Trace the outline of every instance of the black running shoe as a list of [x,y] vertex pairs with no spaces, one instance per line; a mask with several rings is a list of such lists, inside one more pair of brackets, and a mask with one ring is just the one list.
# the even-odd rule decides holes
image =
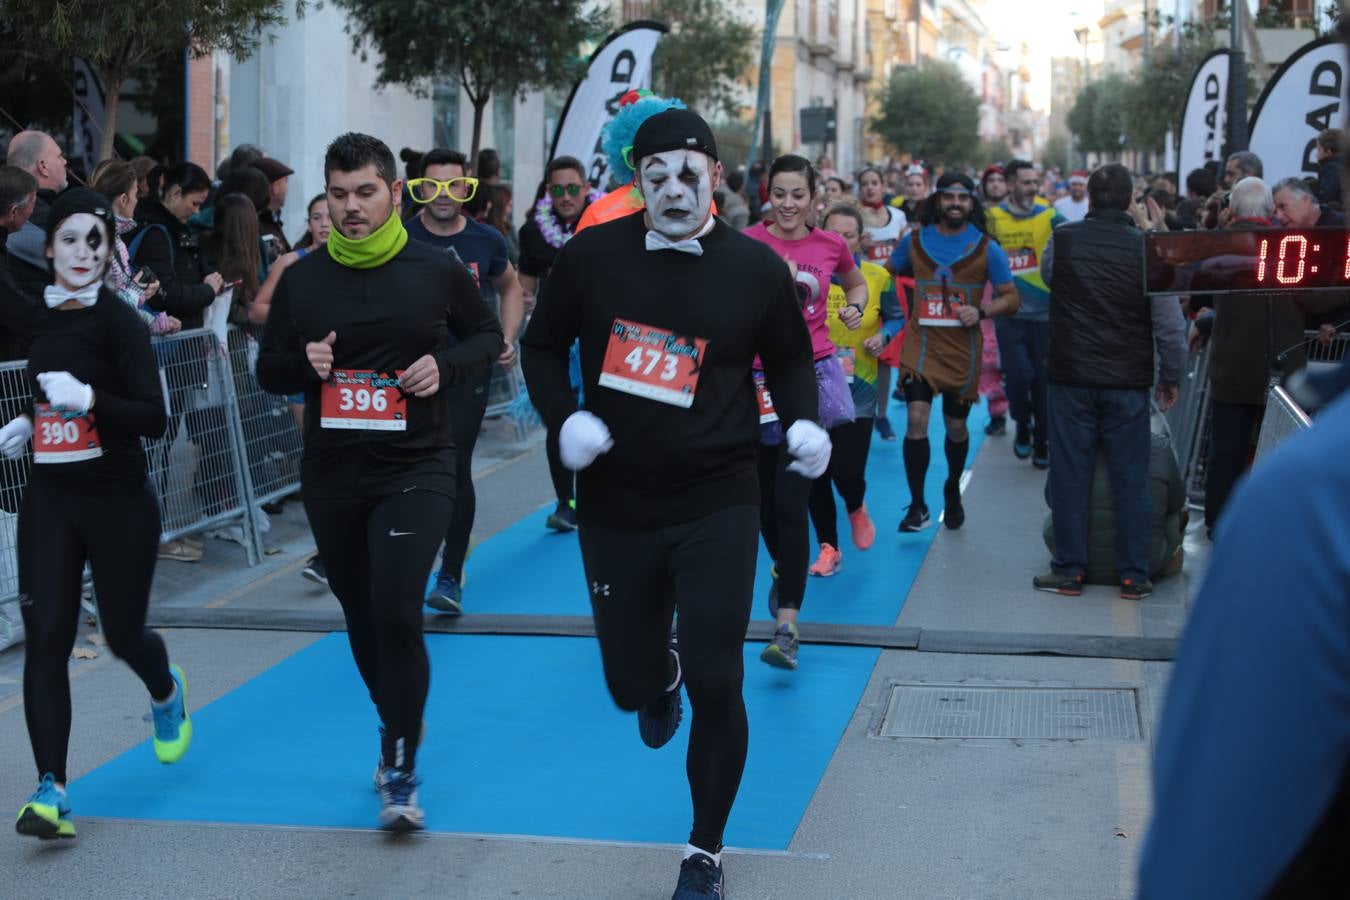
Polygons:
[[907,513],[900,523],[898,528],[899,532],[918,532],[927,528],[931,522],[927,507],[919,504],[912,504],[907,508]]
[[1048,445],[1039,445],[1034,449],[1033,456],[1033,465],[1038,469],[1044,470],[1049,468],[1050,464]]
[[654,749],[660,748],[670,741],[677,732],[682,716],[681,686],[682,674],[677,650],[672,646],[669,651],[674,662],[675,674],[672,687],[651,703],[639,710],[637,714],[640,737],[647,746]]
[[949,480],[944,485],[944,494],[945,506],[943,520],[946,527],[951,530],[959,529],[965,521],[965,516],[959,483],[955,483]]
[[1017,423],[1013,446],[1014,452],[1017,458],[1024,460],[1029,458],[1032,454],[1032,439],[1029,428],[1026,424]]
[[305,578],[321,585],[328,586],[328,579],[324,565],[320,557],[317,554],[308,561],[301,574]]
[[1002,416],[991,417],[985,428],[985,434],[989,436],[996,436],[1006,434],[1006,418]]
[[558,532],[576,531],[578,526],[575,508],[572,502],[560,502],[557,506],[554,513],[547,518],[546,525],[549,529]]
[[722,866],[704,853],[696,853],[682,861],[678,883],[671,900],[722,900],[725,895],[725,881]]

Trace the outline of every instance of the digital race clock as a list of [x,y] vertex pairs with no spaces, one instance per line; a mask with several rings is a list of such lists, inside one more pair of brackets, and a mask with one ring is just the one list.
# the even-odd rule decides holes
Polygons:
[[1146,292],[1152,294],[1276,292],[1350,288],[1350,234],[1339,228],[1289,229],[1236,229],[1226,230],[1147,233],[1145,243]]

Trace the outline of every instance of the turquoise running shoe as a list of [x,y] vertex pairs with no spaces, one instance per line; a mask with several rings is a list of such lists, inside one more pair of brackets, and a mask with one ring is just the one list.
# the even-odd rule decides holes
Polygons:
[[175,684],[175,692],[169,700],[163,703],[152,703],[152,717],[154,725],[154,749],[156,756],[161,763],[170,764],[177,762],[184,756],[192,740],[193,730],[191,721],[185,710],[187,687],[186,677],[180,666],[173,664],[169,669]]
[[70,818],[71,810],[65,789],[57,786],[53,774],[47,773],[42,778],[38,786],[21,809],[16,820],[16,830],[19,834],[36,837],[43,840],[75,838],[76,834],[73,823]]

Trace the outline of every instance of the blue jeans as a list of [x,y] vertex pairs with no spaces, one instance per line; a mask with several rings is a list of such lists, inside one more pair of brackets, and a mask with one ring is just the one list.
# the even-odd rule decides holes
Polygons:
[[1036,321],[1014,317],[1002,317],[994,320],[1001,364],[1006,384],[1006,392],[1012,418],[1021,427],[1033,426],[1033,444],[1038,449],[1044,448],[1048,439],[1047,402],[1047,361],[1049,338],[1049,321]]
[[1085,573],[1088,561],[1088,533],[1093,472],[1099,443],[1105,454],[1115,504],[1116,524],[1116,568],[1122,578],[1137,582],[1147,580],[1151,503],[1148,486],[1148,469],[1150,450],[1149,393],[1146,389],[1105,389],[1049,385],[1051,464],[1048,483],[1056,552],[1051,568],[1056,574],[1071,575]]

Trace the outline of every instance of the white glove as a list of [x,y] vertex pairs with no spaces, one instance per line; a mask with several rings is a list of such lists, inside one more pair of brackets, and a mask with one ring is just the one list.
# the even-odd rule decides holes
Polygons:
[[788,452],[796,460],[788,465],[788,470],[796,472],[808,479],[816,479],[825,473],[831,457],[832,445],[827,432],[814,422],[802,419],[795,422],[787,429],[786,440]]
[[598,456],[613,448],[613,441],[607,426],[595,415],[584,410],[573,413],[563,424],[559,433],[559,454],[562,462],[570,470],[579,471],[591,465]]
[[67,372],[60,371],[39,373],[37,379],[52,408],[81,412],[86,412],[93,402],[93,389]]
[[29,440],[33,434],[33,426],[27,417],[21,415],[13,419],[0,430],[0,453],[7,459],[17,459],[23,455]]

